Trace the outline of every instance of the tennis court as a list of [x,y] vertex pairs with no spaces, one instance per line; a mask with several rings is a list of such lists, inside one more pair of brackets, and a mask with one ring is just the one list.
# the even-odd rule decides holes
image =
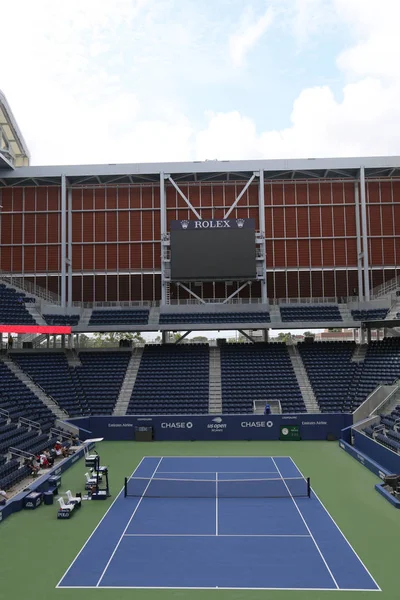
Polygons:
[[169,457],[144,458],[58,584],[62,588],[111,588],[256,589],[376,591],[380,588],[312,490],[309,497],[308,483],[290,457]]

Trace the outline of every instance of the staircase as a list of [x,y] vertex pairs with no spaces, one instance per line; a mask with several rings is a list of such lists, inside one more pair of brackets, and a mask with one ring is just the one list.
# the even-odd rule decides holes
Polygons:
[[13,362],[9,355],[1,355],[0,359],[14,375],[18,379],[39,398],[44,405],[51,410],[56,417],[62,420],[68,418],[68,414],[62,410],[52,397],[48,395],[30,379],[30,377],[19,368],[17,364]]
[[74,349],[67,349],[66,351],[66,355],[67,361],[69,366],[73,368],[82,366],[82,364],[78,354]]
[[26,310],[30,313],[34,320],[36,321],[37,325],[46,326],[47,324],[46,322],[41,315],[36,307],[36,305],[34,304],[26,303],[25,306]]
[[308,413],[319,413],[320,409],[312,388],[312,386],[300,355],[296,346],[297,345],[288,345],[287,347],[291,361],[302,396]]
[[368,345],[366,344],[358,344],[355,349],[353,355],[351,359],[352,362],[360,363],[364,361],[368,349]]
[[87,326],[89,323],[92,312],[92,310],[91,308],[87,308],[83,310],[80,320],[79,325],[79,327]]
[[222,405],[221,362],[220,347],[210,347],[209,352],[209,408],[208,412],[211,414],[222,414]]
[[113,412],[113,416],[125,416],[127,411],[132,394],[140,364],[143,352],[143,348],[138,347],[133,350],[127,369],[123,383]]
[[160,310],[160,306],[158,306],[150,308],[148,323],[150,325],[159,325]]
[[[339,311],[344,322],[351,322],[354,320],[350,310],[349,309],[347,305],[348,304],[338,304]],[[340,326],[339,323],[338,326]]]
[[271,322],[272,323],[281,322],[281,316],[280,312],[279,307],[278,305],[272,305],[272,303],[269,307],[269,311]]

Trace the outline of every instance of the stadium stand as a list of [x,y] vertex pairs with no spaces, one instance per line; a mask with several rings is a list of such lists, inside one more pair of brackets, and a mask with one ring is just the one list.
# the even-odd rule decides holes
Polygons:
[[300,389],[292,366],[286,345],[282,343],[258,344],[225,344],[221,346],[222,405],[224,413],[253,413],[253,400],[281,400],[282,412],[306,412]]
[[19,366],[23,370],[31,377],[33,381],[58,402],[60,406],[71,416],[90,415],[90,408],[83,389],[82,385],[75,369],[69,366],[65,353],[56,352],[38,353],[13,353],[12,358]]
[[64,353],[13,353],[12,357],[18,364],[44,391],[50,395],[72,416],[93,414],[102,415],[111,415],[123,382],[130,356],[130,352],[94,352],[81,352],[79,356],[82,366],[70,367]]
[[321,322],[342,321],[342,317],[340,313],[338,305],[291,305],[282,305],[280,308],[281,317],[283,322]]
[[47,314],[43,314],[44,319],[48,325],[61,326],[69,326],[73,327],[78,325],[80,320],[80,315],[75,314],[73,315],[69,315]]
[[397,405],[395,409],[388,415],[382,416],[380,418],[380,423],[376,423],[363,429],[364,433],[382,444],[397,453],[400,452],[400,435],[398,428],[400,425],[400,405]]
[[263,311],[265,312],[258,311],[260,312],[232,312],[200,313],[161,313],[159,320],[160,324],[197,323],[266,323],[271,321],[269,312]]
[[357,406],[366,399],[371,392],[380,384],[391,384],[400,378],[400,338],[386,338],[381,341],[374,341],[370,343],[363,363],[355,396],[354,403]]
[[7,287],[4,283],[0,283],[0,321],[2,324],[23,325],[36,325],[36,323],[32,316],[25,307],[25,303],[31,300],[27,298],[24,294]]
[[113,310],[105,310],[93,310],[89,322],[89,326],[104,325],[146,325],[148,322],[149,310],[145,309]]
[[209,347],[205,344],[191,344],[187,345],[168,346],[150,345],[145,347],[128,409],[127,414],[204,414],[208,413],[209,387]]
[[388,313],[388,309],[367,309],[363,310],[352,310],[351,312],[352,316],[355,321],[362,321],[381,320],[385,319]]
[[360,366],[351,360],[356,348],[355,342],[344,341],[342,342],[320,342],[311,344],[307,343],[301,343],[297,346],[317,400],[322,412],[343,412],[348,404],[349,399],[354,391],[352,385]]
[[[0,399],[0,408],[2,412],[0,419],[0,489],[8,489],[26,477],[30,471],[27,466],[21,466],[19,461],[15,459],[8,460],[6,455],[10,447],[12,447],[32,453],[41,451],[54,443],[50,436],[49,431],[54,424],[55,418],[53,414],[8,368],[4,363],[0,362],[0,378],[1,382]],[[21,423],[21,417],[37,423],[41,428],[30,427],[27,422]]]

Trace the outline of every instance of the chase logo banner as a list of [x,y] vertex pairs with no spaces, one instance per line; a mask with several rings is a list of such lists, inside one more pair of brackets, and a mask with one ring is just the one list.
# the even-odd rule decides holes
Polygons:
[[186,230],[225,229],[255,229],[255,222],[254,218],[240,218],[236,219],[223,219],[201,220],[190,220],[170,221],[170,230]]

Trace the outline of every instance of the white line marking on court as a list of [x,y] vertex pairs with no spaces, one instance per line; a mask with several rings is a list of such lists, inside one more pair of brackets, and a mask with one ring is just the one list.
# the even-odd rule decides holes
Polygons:
[[[273,474],[277,475],[277,471],[221,471],[221,470],[217,472],[220,474]],[[215,471],[163,471],[159,470],[157,474],[201,474],[215,474]]]
[[[331,520],[348,545],[373,581],[378,589],[375,591],[382,591],[380,587],[372,575],[359,556],[338,525],[316,493],[312,487],[312,493],[317,500],[320,504]],[[289,457],[291,461],[301,476],[305,477],[304,476],[294,461],[291,457]]]
[[218,472],[215,473],[216,477],[216,536],[220,535],[219,534],[218,513]]
[[175,533],[165,534],[152,533],[144,534],[136,533],[138,534],[125,534],[124,538],[125,537],[218,537],[253,537],[257,538],[261,537],[272,538],[308,538],[312,537],[308,534],[179,534]]
[[[221,586],[217,588],[208,586],[200,587],[187,587],[177,586],[173,587],[163,586],[101,586],[100,589],[149,589],[174,590],[213,590],[217,589],[222,590],[228,590],[233,591],[238,590],[281,591],[317,591],[344,592],[378,592],[382,590],[374,588],[338,588],[340,589],[332,588],[300,588],[258,587],[223,587]],[[95,586],[63,586],[63,589],[99,589]]]
[[272,458],[274,464],[277,469],[282,480],[299,514],[311,537],[330,575],[337,589],[340,589],[338,584],[329,566],[312,533],[304,517],[288,487],[283,477],[279,468],[275,462],[274,458]]
[[[61,578],[55,588],[59,588],[61,582],[66,576],[80,555],[103,521],[115,503],[124,491],[124,486],[120,491],[107,510],[86,541],[64,574]],[[142,458],[133,472],[132,475],[138,470],[145,458],[146,457],[142,457]],[[66,587],[65,585],[61,587]]]
[[154,476],[157,471],[158,467],[163,459],[163,457],[161,457],[151,477],[150,478],[148,483],[133,512],[114,549],[96,585],[97,588],[100,584],[119,546],[125,534],[137,511],[141,503],[146,492],[152,481]]

